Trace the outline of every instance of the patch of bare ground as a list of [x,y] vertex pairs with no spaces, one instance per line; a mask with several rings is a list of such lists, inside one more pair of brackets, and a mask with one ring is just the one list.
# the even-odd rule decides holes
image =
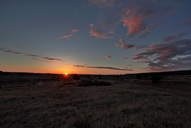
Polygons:
[[5,128],[25,128],[42,127],[46,128],[50,127],[69,128],[89,128],[122,127],[161,127],[159,128],[168,127],[191,127],[191,90],[190,86],[186,84],[184,85],[180,83],[169,84],[170,82],[164,81],[154,86],[152,85],[151,81],[145,80],[105,80],[113,84],[109,86],[93,86],[83,87],[72,84],[66,85],[62,82],[52,82],[14,88],[2,88],[0,91],[0,127]]

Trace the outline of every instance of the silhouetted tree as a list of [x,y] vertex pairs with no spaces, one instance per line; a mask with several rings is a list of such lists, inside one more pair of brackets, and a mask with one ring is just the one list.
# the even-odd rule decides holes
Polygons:
[[151,80],[152,80],[153,85],[154,84],[158,84],[160,80],[160,77],[157,75],[153,75]]

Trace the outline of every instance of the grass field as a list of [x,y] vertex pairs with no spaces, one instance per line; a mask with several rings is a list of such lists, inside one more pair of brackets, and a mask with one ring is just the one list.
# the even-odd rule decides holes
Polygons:
[[32,128],[36,127],[53,128],[74,128],[72,127],[81,128],[112,128],[117,127],[121,128],[132,127],[156,127],[160,128],[167,127],[172,128],[191,127],[191,82],[189,82],[190,78],[187,79],[177,79],[169,80],[167,79],[162,81],[157,85],[153,86],[150,80],[118,79],[109,79],[103,80],[113,83],[109,86],[94,86],[82,87],[74,85],[64,85],[63,81],[53,82],[40,82],[34,85],[20,86],[22,87],[2,88],[0,90],[0,128]]

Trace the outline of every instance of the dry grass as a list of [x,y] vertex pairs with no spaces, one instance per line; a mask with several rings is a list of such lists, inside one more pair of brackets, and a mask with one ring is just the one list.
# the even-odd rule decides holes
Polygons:
[[67,85],[63,86],[63,82],[57,82],[41,83],[31,86],[8,88],[2,88],[0,91],[0,127],[5,128],[26,128],[41,127],[48,128],[46,127],[71,128],[69,127],[85,128],[92,127],[90,128],[121,127],[161,127],[173,127],[171,128],[180,127],[191,127],[191,86],[181,82],[172,84],[169,80],[163,81],[157,86],[152,86],[151,81],[143,80],[112,80],[106,79],[113,84],[110,86],[95,86],[81,87],[74,85]]

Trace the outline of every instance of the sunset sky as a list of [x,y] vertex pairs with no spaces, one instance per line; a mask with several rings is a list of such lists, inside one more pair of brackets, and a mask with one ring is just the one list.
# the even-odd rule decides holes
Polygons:
[[0,0],[0,70],[4,71],[21,72],[59,73],[94,74],[123,74],[144,72],[180,70],[191,69],[191,0]]

